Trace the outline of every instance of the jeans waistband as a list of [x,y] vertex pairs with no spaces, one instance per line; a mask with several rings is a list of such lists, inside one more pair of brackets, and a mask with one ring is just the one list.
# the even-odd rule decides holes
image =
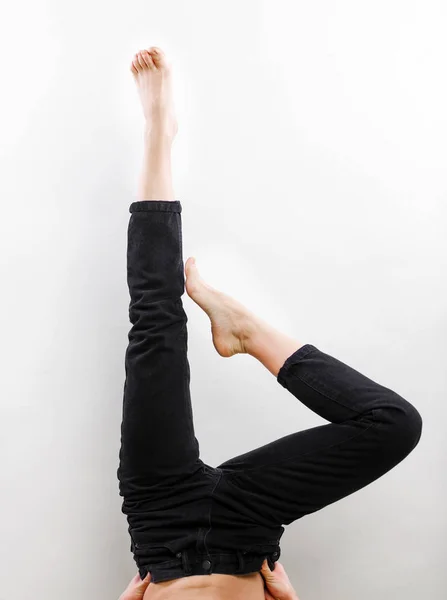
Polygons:
[[279,558],[282,551],[278,545],[273,552],[252,552],[238,551],[221,553],[217,552],[199,553],[193,549],[184,550],[177,553],[173,559],[156,564],[147,564],[139,569],[141,579],[145,578],[149,571],[151,574],[151,582],[155,583],[195,575],[210,575],[214,573],[234,575],[242,575],[260,571],[264,560],[267,559],[270,569],[274,571],[275,563]]

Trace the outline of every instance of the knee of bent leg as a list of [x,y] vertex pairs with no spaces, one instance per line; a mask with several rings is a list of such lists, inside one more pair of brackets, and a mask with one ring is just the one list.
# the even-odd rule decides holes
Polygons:
[[393,395],[388,405],[380,409],[381,415],[381,419],[386,426],[383,425],[383,431],[386,432],[387,442],[395,451],[398,456],[402,459],[410,453],[418,444],[422,434],[423,422],[422,418],[418,410],[409,402],[397,394]]
[[406,416],[404,420],[403,429],[403,436],[407,441],[410,452],[416,447],[420,440],[422,434],[423,422],[422,418],[418,410],[413,405],[406,401]]

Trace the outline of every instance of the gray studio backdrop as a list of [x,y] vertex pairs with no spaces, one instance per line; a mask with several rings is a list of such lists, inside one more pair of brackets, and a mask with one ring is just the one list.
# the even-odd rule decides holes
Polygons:
[[[25,0],[6,8],[0,27],[0,58],[4,88],[1,100],[1,324],[2,374],[0,454],[2,458],[0,530],[0,596],[1,600],[116,599],[136,572],[116,481],[129,301],[125,276],[126,230],[141,160],[141,114],[128,63],[139,48],[159,44],[173,61],[180,127],[174,157],[176,195],[183,202],[184,256],[195,255],[203,277],[303,343],[311,343],[401,394],[417,407],[425,420],[421,443],[405,461],[369,487],[289,526],[282,539],[282,561],[302,600],[445,599],[446,505],[446,235],[447,90],[445,72],[447,12],[442,1],[410,2],[404,0],[288,2],[283,1],[165,2],[94,0],[64,3]],[[284,390],[269,372],[247,355],[224,360],[214,351],[207,316],[185,294],[184,302],[189,318],[189,345],[195,422],[203,459],[212,465],[292,432],[325,423]]]

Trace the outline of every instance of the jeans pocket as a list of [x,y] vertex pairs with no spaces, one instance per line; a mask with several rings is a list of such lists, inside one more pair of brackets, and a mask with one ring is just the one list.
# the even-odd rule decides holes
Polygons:
[[267,542],[254,544],[250,546],[244,548],[243,553],[246,554],[250,554],[270,556],[275,560],[279,559],[280,554],[280,550],[279,541],[272,542]]
[[169,544],[151,543],[143,543],[137,542],[133,544],[133,553],[140,563],[149,564],[158,564],[162,563],[168,565],[177,563],[178,559]]

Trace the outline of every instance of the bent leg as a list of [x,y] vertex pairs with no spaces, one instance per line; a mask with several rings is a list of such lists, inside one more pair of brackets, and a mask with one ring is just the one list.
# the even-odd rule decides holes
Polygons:
[[257,506],[260,520],[273,519],[278,525],[287,524],[343,498],[364,487],[386,473],[400,462],[415,448],[421,436],[422,420],[416,408],[395,392],[375,382],[354,369],[310,344],[305,344],[287,358],[277,375],[278,382],[312,410],[331,423],[289,435],[255,450],[229,460],[219,465],[226,479],[231,482],[234,493],[243,495],[244,502]]

